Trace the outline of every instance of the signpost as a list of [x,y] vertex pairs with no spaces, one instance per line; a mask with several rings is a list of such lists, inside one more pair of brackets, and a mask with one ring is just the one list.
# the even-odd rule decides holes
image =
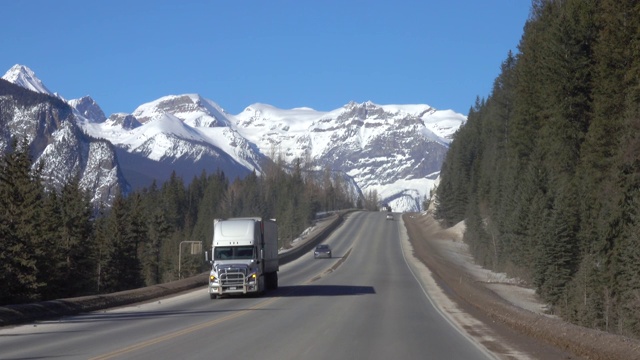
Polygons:
[[202,253],[202,241],[181,241],[179,245],[179,263],[178,265],[179,279],[181,279],[181,269],[182,249],[182,245],[185,244],[189,244],[191,245],[190,254],[193,255]]

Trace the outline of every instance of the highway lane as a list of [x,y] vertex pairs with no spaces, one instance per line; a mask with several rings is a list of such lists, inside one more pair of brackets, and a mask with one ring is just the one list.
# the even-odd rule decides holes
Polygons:
[[204,358],[225,359],[245,358],[284,359],[300,358],[309,359],[390,359],[485,359],[491,356],[451,325],[433,306],[407,266],[401,247],[399,214],[394,221],[385,220],[385,213],[362,213],[351,214],[344,224],[327,239],[333,250],[333,259],[314,259],[311,253],[280,268],[280,289],[258,298],[227,298],[210,300],[204,288],[174,297],[162,299],[145,304],[16,327],[0,329],[0,359],[35,358],[70,358],[89,359],[131,358],[148,359]]

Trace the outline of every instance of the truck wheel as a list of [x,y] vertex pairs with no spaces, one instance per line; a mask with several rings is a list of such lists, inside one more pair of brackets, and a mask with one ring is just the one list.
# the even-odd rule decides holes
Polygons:
[[258,290],[257,295],[260,296],[264,295],[266,291],[266,285],[265,276],[263,275],[261,275],[258,280]]
[[275,272],[267,274],[267,285],[268,289],[273,290],[277,289],[278,287],[278,279],[277,272]]
[[265,275],[265,279],[266,287],[270,290],[272,290],[272,273],[269,273]]
[[218,295],[216,294],[210,294],[210,299],[217,299],[218,297]]

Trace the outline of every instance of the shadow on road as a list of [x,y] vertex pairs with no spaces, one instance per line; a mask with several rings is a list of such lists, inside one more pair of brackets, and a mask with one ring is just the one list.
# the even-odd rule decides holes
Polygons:
[[59,322],[70,323],[81,323],[110,321],[131,321],[154,318],[179,317],[193,316],[198,317],[211,314],[237,311],[239,309],[218,309],[216,310],[184,310],[162,311],[143,311],[121,312],[98,312],[86,313],[68,317],[65,317],[60,320],[45,320],[41,322],[42,324]]
[[[144,319],[174,317],[187,317],[191,316],[200,317],[217,313],[234,312],[250,310],[258,310],[249,307],[244,307],[231,309],[227,308],[213,308],[209,310],[187,310],[147,311],[115,312],[99,311],[66,317],[60,319],[44,320],[40,324],[63,322],[68,323],[106,322],[119,321],[134,321]],[[322,296],[339,296],[372,295],[376,293],[374,287],[370,286],[328,285],[295,285],[291,286],[280,286],[276,291],[269,291],[260,298]],[[247,305],[244,301],[257,298],[254,296],[232,296],[212,301],[212,304],[220,302],[230,303],[235,302],[243,305]],[[14,336],[14,334],[5,334],[1,337],[7,337]],[[228,298],[228,302],[224,300]]]
[[281,297],[291,297],[314,296],[339,296],[375,294],[375,289],[371,286],[360,286],[338,285],[297,285],[293,286],[280,286],[276,292],[268,292],[266,296]]

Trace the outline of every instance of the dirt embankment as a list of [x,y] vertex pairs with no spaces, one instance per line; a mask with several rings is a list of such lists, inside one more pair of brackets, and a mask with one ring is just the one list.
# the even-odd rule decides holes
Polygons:
[[546,359],[558,358],[569,359],[577,358],[611,360],[616,359],[640,359],[640,341],[582,327],[567,323],[555,317],[544,314],[544,305],[536,301],[533,291],[516,285],[502,274],[495,274],[474,265],[462,240],[462,232],[460,228],[444,229],[428,214],[422,214],[405,214],[403,218],[415,255],[427,266],[444,292],[463,310],[482,321],[501,338],[535,358]]

